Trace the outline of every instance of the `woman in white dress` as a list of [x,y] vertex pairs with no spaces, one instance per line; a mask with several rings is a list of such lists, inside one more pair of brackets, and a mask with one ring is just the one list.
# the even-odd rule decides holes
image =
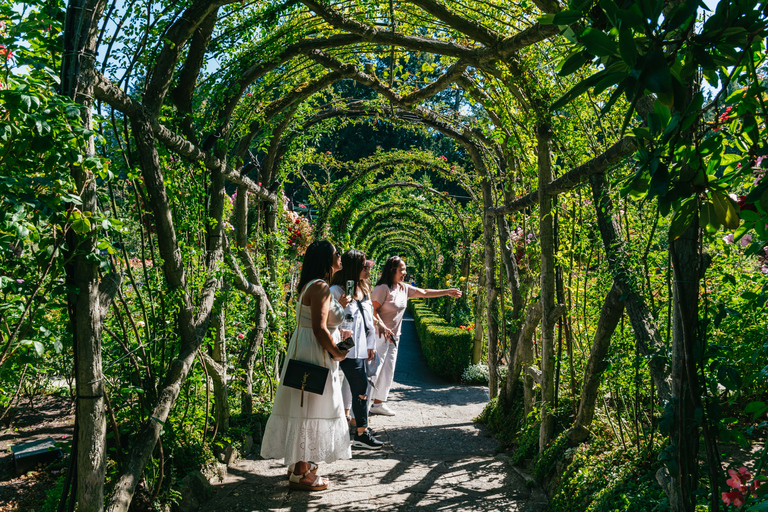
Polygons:
[[[296,354],[296,359],[330,368],[323,394],[305,393],[302,406],[302,391],[282,385],[278,385],[271,414],[266,425],[260,456],[270,459],[283,459],[288,467],[290,489],[313,491],[327,489],[329,479],[318,476],[316,461],[332,462],[339,459],[351,459],[348,428],[344,412],[337,362],[345,359],[347,351],[341,351],[335,346],[340,340],[340,334],[351,335],[349,331],[339,332],[338,326],[342,323],[344,307],[349,303],[349,297],[343,296],[337,301],[330,292],[329,282],[334,272],[341,269],[340,254],[329,241],[315,241],[309,247],[305,255],[298,287],[300,294],[297,304],[297,326],[288,347],[286,360]],[[282,382],[287,366],[287,362],[280,373]]]

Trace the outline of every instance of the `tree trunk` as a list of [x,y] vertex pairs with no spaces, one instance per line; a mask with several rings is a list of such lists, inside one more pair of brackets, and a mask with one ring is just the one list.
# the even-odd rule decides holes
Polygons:
[[[489,378],[489,395],[491,399],[495,398],[498,392],[497,354],[498,336],[498,294],[496,280],[495,225],[493,218],[484,212],[483,219],[485,269],[487,304],[486,308],[488,331],[488,356]],[[483,199],[485,209],[494,207],[491,186],[487,177],[482,181]]]
[[589,433],[588,429],[594,417],[595,406],[602,374],[608,365],[606,358],[610,343],[610,339],[623,315],[624,304],[621,300],[621,292],[618,285],[614,283],[603,304],[597,325],[595,335],[588,362],[585,371],[580,401],[576,419],[567,434],[569,439],[574,442],[582,442],[588,437]]
[[555,307],[555,255],[553,213],[553,198],[544,191],[552,180],[552,173],[550,156],[551,128],[547,120],[537,125],[537,148],[539,199],[539,224],[541,251],[541,278],[542,330],[541,365],[542,377],[541,390],[542,394],[541,425],[539,436],[539,450],[543,450],[551,440],[554,434],[555,420],[551,410],[554,402],[554,385],[555,367],[554,346],[555,342],[554,331],[555,319],[553,315]]
[[479,364],[482,358],[484,339],[484,327],[483,318],[485,306],[486,288],[485,290],[486,277],[484,269],[478,274],[478,283],[477,294],[475,304],[475,325],[473,346],[472,359],[472,364]]
[[224,308],[214,314],[211,321],[211,325],[214,335],[214,341],[212,357],[204,353],[204,360],[210,377],[213,383],[214,399],[214,415],[218,430],[222,432],[228,430],[229,426],[230,411],[228,398],[227,377],[225,314]]
[[671,512],[693,512],[696,502],[694,495],[698,485],[699,471],[697,458],[700,434],[699,421],[695,418],[697,399],[700,394],[695,358],[695,351],[699,348],[698,329],[699,259],[699,232],[698,217],[694,216],[692,223],[680,237],[670,241],[670,254],[674,277],[673,300],[672,359],[672,401],[675,407],[674,420],[670,437],[677,469],[669,473],[672,479],[670,502]]
[[[533,365],[533,348],[532,341],[535,331],[541,320],[541,303],[538,301],[528,307],[525,322],[520,330],[518,339],[516,345],[516,349],[511,359],[507,379],[506,397],[511,397],[515,385],[521,375],[522,367]],[[527,374],[523,374],[524,398],[525,412],[526,416],[531,412],[533,404],[533,388],[534,382]]]
[[626,263],[629,259],[624,247],[624,242],[620,235],[620,231],[614,220],[612,213],[614,209],[612,201],[608,192],[604,174],[595,174],[590,177],[594,205],[596,209],[598,225],[606,254],[609,268],[614,276],[614,283],[619,286],[635,336],[638,351],[649,359],[649,368],[661,402],[667,402],[671,397],[670,382],[670,371],[665,354],[666,350],[660,334],[654,322],[653,317],[642,296],[639,295],[635,277],[627,267]]
[[[78,499],[78,511],[93,512],[104,510],[104,483],[106,471],[106,420],[103,381],[101,343],[102,320],[111,300],[110,294],[100,297],[98,275],[99,262],[91,258],[96,251],[96,230],[78,234],[71,228],[67,235],[68,255],[69,263],[66,267],[68,289],[77,291],[68,294],[67,301],[73,336],[74,367],[76,391],[76,422],[77,426],[76,472],[77,478],[71,493]],[[84,127],[91,130],[94,80],[94,59],[98,30],[98,22],[107,3],[103,0],[73,0],[68,6],[64,30],[65,51],[62,61],[62,93],[82,105],[81,115]],[[95,176],[80,165],[71,165],[70,170],[82,200],[80,207],[83,216],[99,213]],[[93,136],[87,139],[84,157],[96,154]]]
[[[523,314],[525,307],[525,300],[519,275],[519,270],[515,256],[510,246],[509,227],[506,217],[502,215],[497,217],[497,222],[499,234],[499,241],[502,260],[505,266],[507,279],[512,305],[512,314],[511,323],[513,327],[512,332],[508,334],[510,359],[508,365],[509,370],[512,370],[512,366],[524,321]],[[512,381],[511,377],[514,372],[508,372],[506,384],[502,392],[505,398],[511,399],[514,388],[516,377]],[[504,404],[511,406],[510,400],[504,400]]]
[[211,169],[211,203],[209,217],[212,222],[207,244],[206,267],[207,276],[201,292],[197,309],[193,306],[186,280],[186,273],[177,239],[153,133],[151,119],[144,111],[139,111],[131,120],[139,154],[143,177],[149,193],[158,234],[158,243],[163,263],[163,271],[169,289],[174,295],[179,304],[177,318],[180,341],[179,355],[171,363],[148,422],[130,453],[123,471],[118,479],[107,507],[107,512],[126,512],[145,467],[163,430],[163,426],[176,400],[208,328],[215,292],[218,288],[217,267],[222,258],[224,233],[222,223],[224,196],[224,184],[222,168]]
[[267,326],[267,321],[268,303],[263,297],[255,296],[257,315],[256,322],[252,330],[249,335],[249,342],[245,357],[244,395],[242,401],[242,413],[249,415],[253,413],[253,374],[257,353],[263,342]]

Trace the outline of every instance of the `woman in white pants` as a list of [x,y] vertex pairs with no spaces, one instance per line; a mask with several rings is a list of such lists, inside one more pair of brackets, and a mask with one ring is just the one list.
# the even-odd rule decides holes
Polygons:
[[376,284],[371,296],[378,333],[376,350],[381,359],[381,366],[376,381],[376,387],[372,394],[374,400],[369,413],[391,416],[395,414],[385,403],[393,381],[402,322],[406,307],[408,298],[431,298],[445,296],[456,298],[461,297],[461,291],[455,288],[447,289],[423,289],[402,282],[407,273],[406,264],[399,256],[392,256],[386,261],[380,278]]

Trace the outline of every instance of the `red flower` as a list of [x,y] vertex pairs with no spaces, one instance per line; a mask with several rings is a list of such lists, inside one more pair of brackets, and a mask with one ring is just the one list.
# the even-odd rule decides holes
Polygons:
[[741,211],[747,210],[757,212],[756,205],[753,203],[746,204],[746,195],[743,195],[738,198],[737,202],[739,207]]
[[4,57],[4,60],[8,60],[12,58],[13,57],[13,53],[11,50],[0,44],[0,56]]

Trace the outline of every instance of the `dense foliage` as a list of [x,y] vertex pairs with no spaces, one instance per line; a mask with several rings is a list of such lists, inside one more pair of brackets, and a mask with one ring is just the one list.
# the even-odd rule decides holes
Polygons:
[[404,256],[412,283],[429,288],[459,287],[465,296],[412,304],[423,349],[434,371],[457,381],[468,368],[487,379],[492,400],[481,418],[514,451],[512,461],[531,464],[538,479],[551,482],[553,506],[564,510],[573,496],[580,511],[766,507],[765,445],[748,454],[732,448],[757,444],[765,437],[768,383],[768,192],[766,134],[766,3],[747,0],[720,1],[710,10],[699,1],[444,2],[203,2],[125,4],[90,1],[0,2],[0,418],[10,417],[22,397],[62,387],[77,400],[79,437],[71,447],[73,462],[54,484],[64,501],[74,495],[80,511],[125,511],[129,503],[156,510],[179,500],[179,481],[232,445],[244,449],[251,438],[258,444],[294,321],[296,283],[302,254],[313,238],[328,237],[341,249],[360,248],[380,266],[392,254]]

